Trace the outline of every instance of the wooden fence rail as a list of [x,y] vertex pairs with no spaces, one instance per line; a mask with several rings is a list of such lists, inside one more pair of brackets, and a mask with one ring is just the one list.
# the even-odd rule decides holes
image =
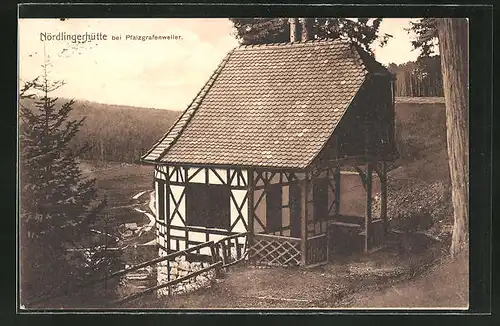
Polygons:
[[[74,292],[108,280],[112,278],[118,277],[134,271],[166,261],[172,260],[179,256],[182,256],[209,246],[212,256],[212,264],[205,268],[191,273],[187,275],[147,289],[143,291],[126,297],[122,299],[113,301],[111,304],[117,304],[134,299],[145,294],[182,282],[212,269],[221,267],[226,268],[240,262],[246,258],[246,254],[242,248],[246,248],[246,244],[239,244],[238,238],[247,236],[249,232],[245,232],[222,238],[216,242],[210,241],[188,248],[184,250],[175,252],[117,271],[106,276],[83,283],[72,287],[53,295],[31,301],[27,305],[32,306],[53,299],[65,296]],[[233,241],[235,242],[236,256],[232,257],[230,254],[230,249],[232,246],[227,244]],[[219,251],[226,252],[226,257],[218,255]],[[229,256],[227,254],[229,248]]]
[[[229,236],[223,238],[214,243],[215,252],[216,256],[222,260],[223,266],[227,271],[227,267],[231,266],[241,261],[246,257],[246,253],[248,245],[247,238],[249,232],[245,232],[236,234]],[[240,244],[239,239],[244,236],[244,240]],[[234,252],[230,249],[234,248]]]
[[147,289],[138,293],[133,294],[121,299],[116,300],[110,303],[112,305],[118,305],[138,298],[144,295],[166,287],[174,285],[182,282],[206,272],[207,272],[220,266],[222,266],[222,261],[217,262],[207,267],[197,271],[192,272],[185,276],[167,282]]
[[89,281],[72,287],[53,295],[31,301],[26,305],[33,305],[37,304],[53,299],[67,295],[75,291],[80,290],[99,283],[104,282],[112,278],[124,275],[130,272],[135,271],[142,268],[154,265],[160,262],[173,259],[176,257],[181,256],[196,250],[206,247],[214,247],[214,241],[209,241],[204,243],[203,243],[184,250],[172,253],[165,256],[156,258],[152,260],[129,267],[110,274],[105,277],[100,278]]

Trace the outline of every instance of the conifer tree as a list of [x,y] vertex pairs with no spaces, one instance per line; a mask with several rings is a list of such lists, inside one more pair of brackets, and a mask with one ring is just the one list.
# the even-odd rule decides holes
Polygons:
[[[119,265],[116,255],[103,255],[102,236],[97,236],[92,230],[102,223],[106,200],[98,198],[95,180],[84,177],[79,167],[78,157],[87,150],[87,145],[73,150],[68,144],[75,137],[85,119],[71,120],[69,116],[74,100],[62,103],[56,98],[51,97],[50,93],[61,87],[63,82],[50,82],[47,77],[49,65],[47,61],[43,66],[43,76],[24,84],[20,92],[19,110],[20,120],[19,124],[20,216],[20,258],[21,302],[29,302],[34,299],[53,294],[106,272]],[[30,107],[22,101],[30,97],[35,103],[35,107]],[[78,248],[88,248],[83,251]],[[106,239],[107,244],[111,243]]]

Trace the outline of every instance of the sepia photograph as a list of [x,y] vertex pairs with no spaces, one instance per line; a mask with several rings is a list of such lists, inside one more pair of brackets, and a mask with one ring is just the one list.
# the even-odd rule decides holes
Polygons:
[[18,305],[20,310],[162,310],[375,309],[469,309],[469,21],[465,18],[281,18],[69,18],[18,18],[18,202],[19,284]]

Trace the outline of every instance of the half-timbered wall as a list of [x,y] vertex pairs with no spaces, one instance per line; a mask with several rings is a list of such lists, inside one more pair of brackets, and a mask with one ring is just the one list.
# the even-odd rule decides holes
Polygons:
[[[154,172],[156,199],[157,239],[159,246],[168,252],[183,250],[201,243],[213,240],[217,241],[229,235],[246,232],[248,227],[248,206],[247,202],[248,190],[248,172],[244,169],[223,169],[204,167],[189,167],[156,165]],[[218,228],[189,225],[187,213],[191,210],[186,205],[195,205],[195,203],[187,203],[186,196],[190,186],[195,184],[216,185],[227,187],[229,194],[229,228]],[[210,255],[209,248],[201,248],[200,254]],[[162,187],[164,188],[164,198],[158,198],[162,191],[157,191]],[[159,218],[164,215],[164,219]]]
[[[298,205],[300,205],[300,195],[299,182],[305,179],[305,173],[262,171],[256,170],[254,173],[254,196],[253,200],[254,206],[253,213],[254,211],[254,233],[261,233],[288,236],[300,237],[300,209]],[[281,208],[281,215],[280,228],[272,230],[268,229],[268,219],[271,218],[268,214],[267,204],[269,189],[274,186],[281,186],[281,198],[280,202]],[[292,234],[292,226],[294,223],[296,234]]]
[[[339,213],[340,208],[343,204],[341,194],[340,195],[341,172],[338,167],[326,167],[318,168],[314,167],[310,174],[310,187],[308,187],[307,200],[307,231],[308,237],[321,234],[326,232],[329,224]],[[318,201],[314,197],[314,184],[323,179],[327,179],[324,182],[327,188],[328,198],[327,203],[326,214],[320,216],[315,210]]]

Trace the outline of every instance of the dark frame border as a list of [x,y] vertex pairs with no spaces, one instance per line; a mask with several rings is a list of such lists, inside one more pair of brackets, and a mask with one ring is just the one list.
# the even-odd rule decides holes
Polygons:
[[[48,5],[30,4],[19,7],[19,16],[25,18],[104,18],[189,17],[205,18],[210,17],[229,17],[314,16],[393,17],[470,17],[470,101],[471,105],[469,126],[470,134],[470,221],[470,308],[469,313],[488,313],[491,308],[491,266],[492,167],[492,78],[492,32],[493,24],[492,20],[493,6],[452,6],[430,5],[408,6],[404,5],[364,6],[343,5],[337,6],[245,5],[118,5]],[[380,312],[360,310],[339,311],[309,310],[294,312],[289,310],[249,311],[235,310],[226,311],[212,310],[207,312],[212,314],[217,312],[230,313],[302,314],[307,313],[320,314],[352,314],[361,312],[371,314],[403,313],[408,314],[439,314],[449,312],[459,315],[456,311],[436,310],[407,311],[401,310],[385,310]],[[16,123],[10,123],[13,133],[13,142],[8,145],[16,144],[17,134]],[[16,60],[10,65],[11,73],[16,74]],[[8,20],[16,27],[16,18]],[[15,198],[10,197],[10,203],[16,203]],[[17,106],[17,90],[15,99],[14,106]],[[197,312],[180,310],[184,313]],[[10,232],[11,236],[15,237],[15,232]],[[168,310],[174,314],[178,310]],[[8,196],[12,196],[12,192],[8,191]],[[5,127],[4,131],[12,130]]]

